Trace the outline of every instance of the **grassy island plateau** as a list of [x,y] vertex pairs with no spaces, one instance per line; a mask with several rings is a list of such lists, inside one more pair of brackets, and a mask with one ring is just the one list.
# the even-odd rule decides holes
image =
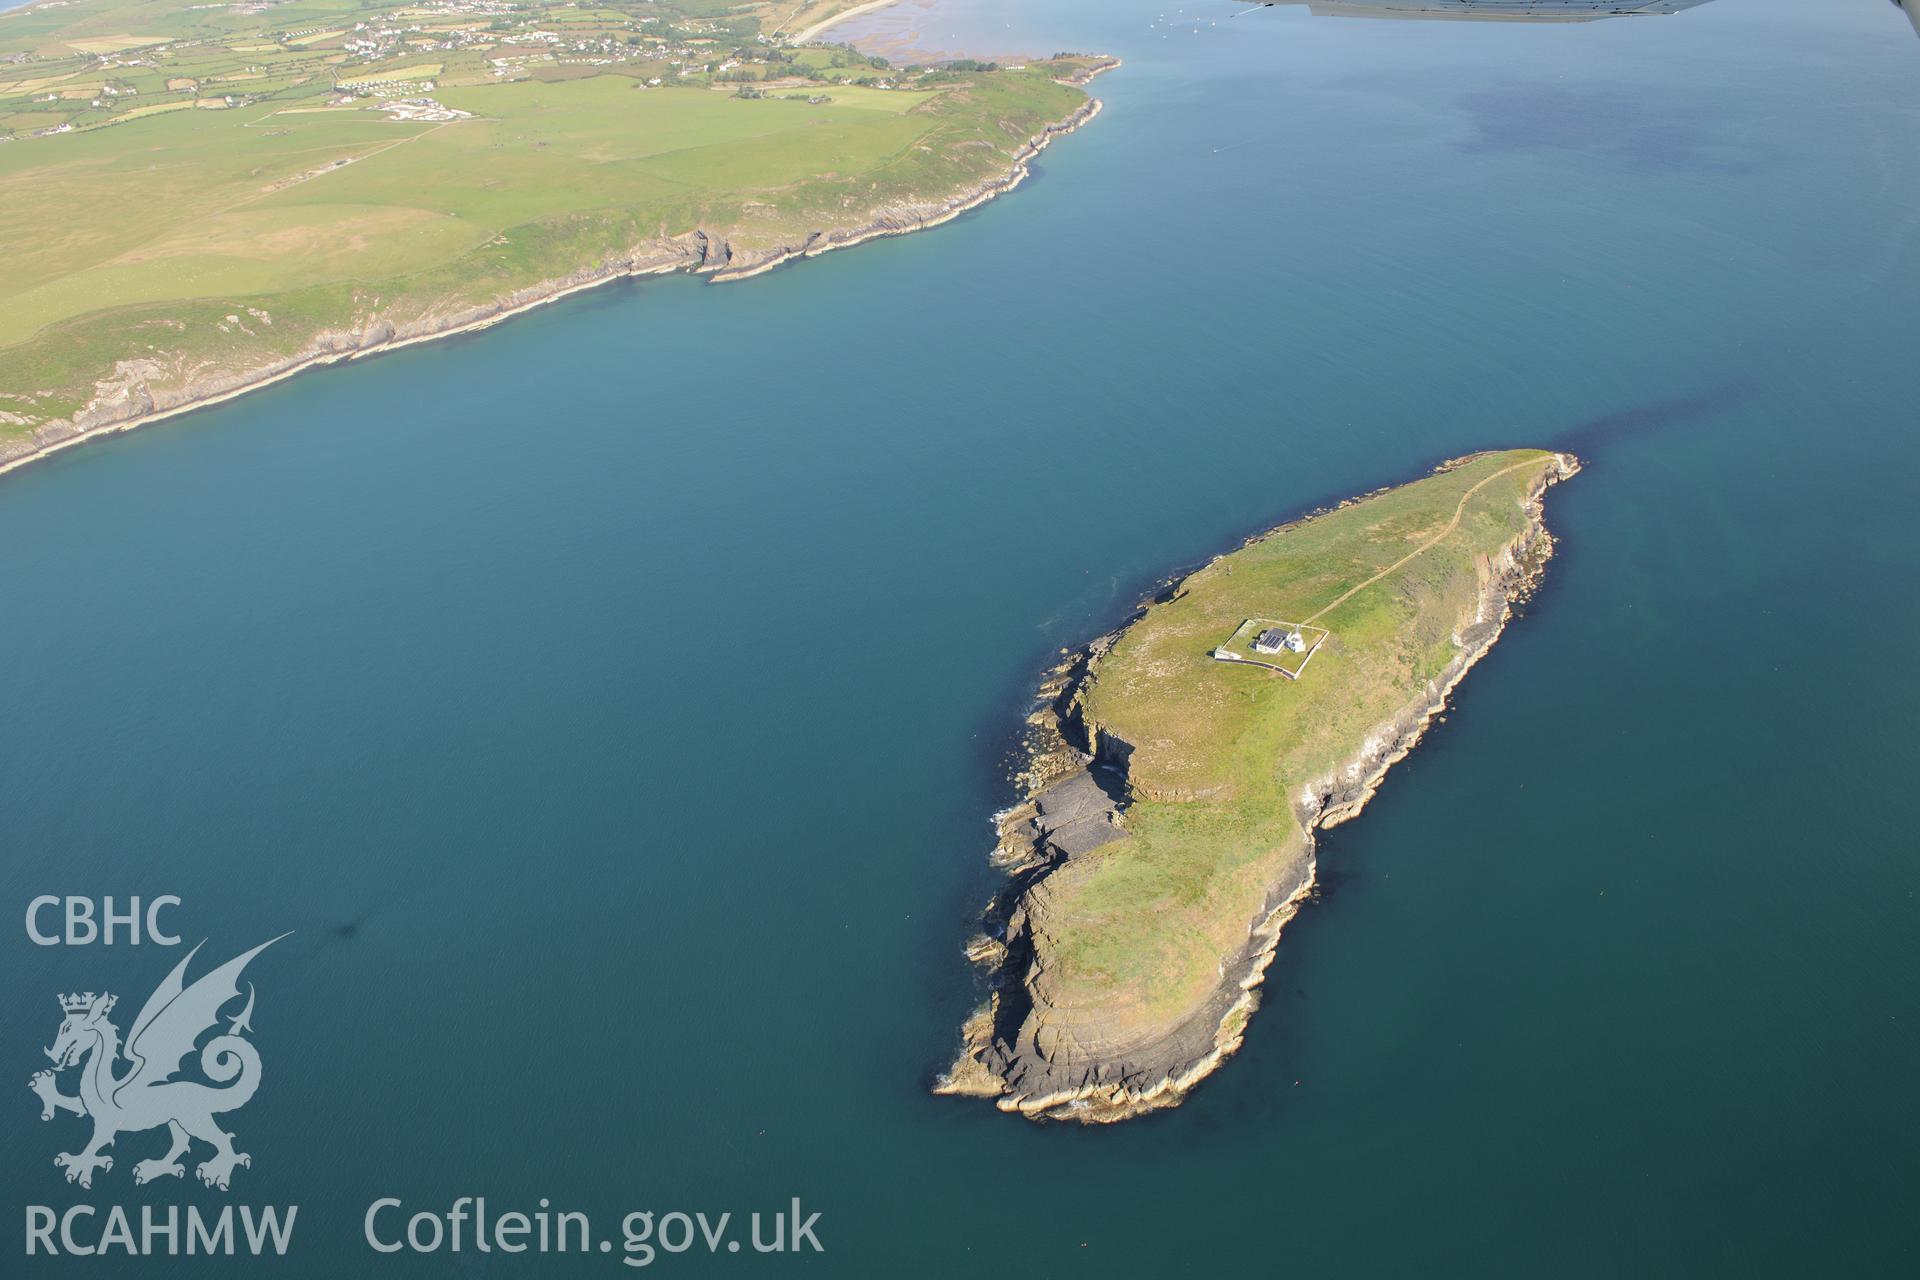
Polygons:
[[965,1026],[963,1050],[939,1091],[993,1097],[1001,1108],[1034,1117],[1108,1122],[1176,1103],[1238,1047],[1282,928],[1315,885],[1314,832],[1357,815],[1391,765],[1407,753],[1469,668],[1491,648],[1553,549],[1541,515],[1544,489],[1578,470],[1571,456],[1523,449],[1463,457],[1414,482],[1374,493],[1271,531],[1179,580],[1124,627],[1070,658],[1042,688],[1022,803],[998,816],[998,859],[1013,875],[969,953],[992,970],[992,996]]
[[1038,149],[1098,111],[1081,86],[1112,59],[1064,55],[1007,68],[965,60],[899,69],[847,47],[796,43],[785,32],[813,35],[848,5],[625,0],[594,6],[538,0],[321,0],[203,5],[166,0],[53,0],[0,15],[0,310],[0,469],[85,437],[225,398],[310,366],[472,328],[612,278],[681,270],[738,280],[795,258],[940,223],[1018,184]]

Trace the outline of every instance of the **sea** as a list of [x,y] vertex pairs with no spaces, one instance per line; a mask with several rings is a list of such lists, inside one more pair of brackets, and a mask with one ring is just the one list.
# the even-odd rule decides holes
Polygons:
[[[1097,121],[1048,150],[1019,190],[934,231],[859,246],[727,287],[674,277],[595,290],[490,330],[305,375],[225,405],[66,451],[0,483],[0,1215],[5,1276],[848,1276],[1912,1276],[1920,1262],[1919,673],[1920,39],[1886,0],[1715,0],[1680,13],[1577,24],[1381,21],[1156,0],[947,0],[845,29],[899,50],[1116,53]],[[1364,814],[1321,843],[1322,893],[1288,928],[1243,1051],[1176,1110],[1108,1128],[1036,1124],[929,1091],[984,988],[961,951],[998,879],[985,860],[1037,679],[1061,652],[1118,625],[1163,579],[1294,515],[1484,448],[1569,449],[1586,469],[1547,498],[1559,549],[1542,590]],[[54,1164],[87,1130],[29,1093],[73,993],[114,993],[122,1032],[196,943],[187,981],[280,934],[234,985],[263,1066],[257,1096],[219,1120],[250,1159],[223,1192],[186,1176],[133,1181],[166,1132],[121,1133],[88,1190]],[[134,1256],[107,1231],[116,1207],[130,1221],[296,1209],[285,1256],[169,1256],[164,1234]],[[472,1220],[571,1211],[592,1222],[585,1250],[477,1251]]]

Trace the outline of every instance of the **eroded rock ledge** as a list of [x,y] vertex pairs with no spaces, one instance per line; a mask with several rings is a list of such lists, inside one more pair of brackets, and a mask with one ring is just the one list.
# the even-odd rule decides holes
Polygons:
[[[1249,922],[1244,944],[1222,967],[1218,986],[1197,1012],[1149,1035],[1101,1040],[1077,1025],[1071,1035],[1053,1035],[1045,988],[1052,934],[1049,877],[1076,858],[1127,838],[1130,748],[1106,727],[1087,721],[1081,699],[1091,668],[1153,603],[1178,598],[1183,586],[1177,579],[1119,630],[1066,657],[1043,681],[1030,722],[1021,802],[996,816],[995,863],[1010,872],[1010,882],[985,913],[983,932],[968,944],[968,956],[986,971],[990,998],[966,1021],[957,1060],[936,1085],[936,1093],[993,1098],[1000,1109],[1033,1118],[1105,1123],[1173,1106],[1239,1048],[1284,926],[1312,894],[1316,876],[1313,833],[1359,815],[1393,765],[1409,754],[1465,675],[1494,645],[1518,607],[1537,586],[1554,546],[1541,511],[1544,490],[1580,469],[1571,455],[1555,455],[1527,497],[1525,529],[1486,563],[1475,608],[1455,632],[1453,659],[1394,715],[1373,727],[1339,769],[1309,782],[1296,796],[1295,812],[1308,839],[1267,886],[1264,909]],[[1289,523],[1248,542],[1284,531]]]

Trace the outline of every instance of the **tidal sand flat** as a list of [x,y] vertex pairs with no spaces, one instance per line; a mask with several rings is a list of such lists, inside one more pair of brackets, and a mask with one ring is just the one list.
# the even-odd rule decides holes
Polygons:
[[998,858],[1014,875],[969,952],[994,972],[992,996],[964,1027],[964,1049],[938,1091],[981,1096],[1029,1117],[1108,1122],[1176,1104],[1239,1047],[1281,932],[1315,884],[1315,832],[1359,814],[1390,767],[1407,754],[1468,670],[1490,649],[1541,573],[1554,545],[1543,521],[1543,492],[1579,469],[1571,455],[1523,449],[1470,455],[1412,483],[1379,491],[1266,533],[1179,581],[1128,624],[1068,661],[1042,691],[1023,803],[998,816]]

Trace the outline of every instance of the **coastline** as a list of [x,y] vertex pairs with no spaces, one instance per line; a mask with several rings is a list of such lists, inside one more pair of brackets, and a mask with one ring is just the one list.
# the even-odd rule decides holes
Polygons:
[[[1054,1064],[1023,1061],[1025,1045],[1007,1045],[997,1024],[999,991],[1026,978],[1019,968],[1034,961],[1030,939],[1023,955],[1014,935],[1053,862],[1029,828],[1038,797],[1047,789],[1097,768],[1125,775],[1125,764],[1106,757],[1098,725],[1075,724],[1075,699],[1093,664],[1150,607],[1063,660],[1040,684],[1020,802],[995,815],[997,843],[993,860],[1013,876],[985,913],[988,930],[968,945],[968,957],[985,970],[994,994],[963,1025],[961,1052],[933,1089],[936,1094],[992,1098],[999,1109],[1032,1118],[1107,1124],[1180,1104],[1190,1090],[1240,1049],[1283,930],[1317,888],[1316,833],[1349,821],[1364,810],[1393,766],[1410,756],[1469,671],[1490,652],[1525,599],[1537,588],[1555,544],[1543,521],[1544,490],[1580,471],[1579,460],[1561,453],[1528,496],[1529,524],[1489,573],[1461,651],[1412,704],[1366,733],[1358,752],[1330,775],[1308,783],[1296,804],[1304,845],[1267,893],[1267,908],[1251,923],[1245,943],[1222,966],[1219,984],[1196,1012],[1127,1056],[1129,1068],[1116,1080],[1106,1074],[1107,1063],[1068,1065],[1082,1080],[1060,1079]],[[1247,546],[1300,522],[1291,521],[1243,542]],[[1178,592],[1184,575],[1167,584],[1157,600]],[[990,934],[1000,926],[1005,941]]]
[[1015,155],[1013,165],[1004,177],[984,184],[971,195],[950,201],[930,216],[896,224],[883,219],[851,233],[816,233],[802,246],[778,252],[766,260],[743,269],[727,268],[711,276],[714,283],[733,283],[761,275],[787,263],[890,236],[902,235],[937,227],[1014,190],[1031,175],[1031,161],[1058,138],[1077,131],[1098,116],[1105,106],[1099,98],[1091,98],[1065,120],[1049,125],[1026,143]]
[[839,24],[865,14],[896,5],[900,0],[870,0],[814,24],[791,38],[793,44],[805,44],[819,39],[822,33]]
[[313,369],[396,351],[418,344],[479,331],[564,298],[621,279],[669,273],[677,268],[669,266],[610,272],[587,281],[563,287],[497,311],[444,328],[343,349],[328,349],[292,357],[282,366],[226,389],[189,397],[176,404],[86,428],[12,458],[0,459],[0,476],[45,459],[65,449],[114,434],[127,432],[181,415],[210,408],[276,384]]
[[[711,283],[732,283],[761,275],[781,265],[873,240],[937,227],[1018,187],[1031,174],[1030,162],[1057,138],[1076,131],[1101,113],[1103,102],[1091,96],[1070,115],[1043,128],[1016,151],[1008,171],[944,199],[873,211],[860,227],[815,230],[797,245],[737,252],[727,239],[698,230],[640,245],[623,258],[527,286],[493,302],[415,321],[401,329],[381,320],[356,330],[323,333],[294,354],[186,387],[176,398],[161,404],[127,369],[141,362],[124,360],[115,367],[121,379],[97,381],[95,397],[70,418],[43,424],[27,437],[28,447],[10,456],[0,451],[0,477],[54,455],[65,449],[230,401],[313,369],[400,350],[421,343],[477,332],[562,299],[621,280],[680,272],[708,276]],[[1111,57],[1066,82],[1080,85],[1122,64]]]

